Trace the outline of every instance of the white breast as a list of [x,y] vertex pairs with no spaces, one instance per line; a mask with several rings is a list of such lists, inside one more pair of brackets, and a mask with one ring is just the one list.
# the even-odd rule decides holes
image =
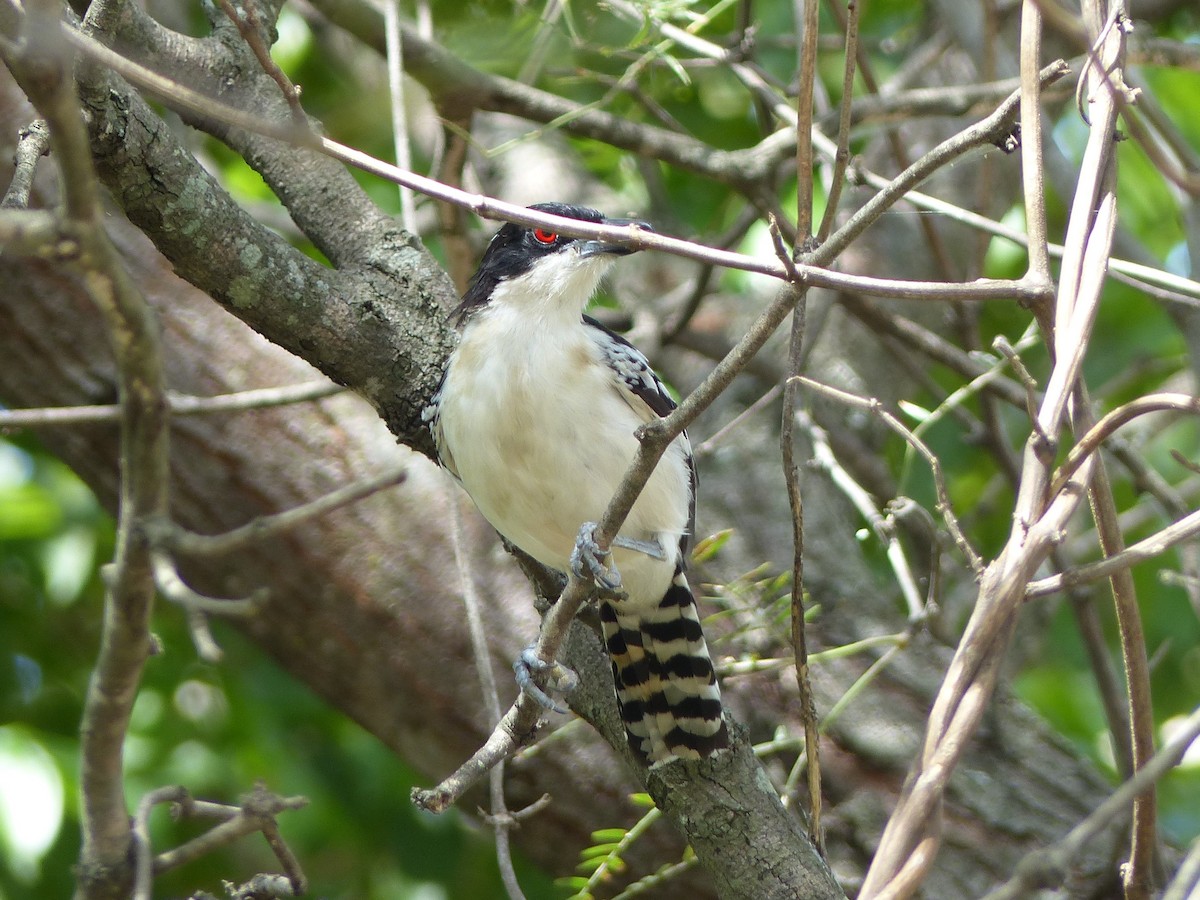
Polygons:
[[[634,431],[643,421],[622,396],[623,386],[610,371],[578,315],[538,315],[532,329],[529,311],[502,304],[483,309],[469,321],[446,375],[438,421],[444,449],[462,483],[486,518],[511,542],[547,566],[564,572],[581,523],[599,520],[638,450]],[[664,456],[620,533],[636,540],[660,542],[665,558],[659,562],[642,553],[617,550],[615,560],[631,602],[658,603],[674,574],[678,540],[687,525],[691,486],[682,446],[677,441]]]

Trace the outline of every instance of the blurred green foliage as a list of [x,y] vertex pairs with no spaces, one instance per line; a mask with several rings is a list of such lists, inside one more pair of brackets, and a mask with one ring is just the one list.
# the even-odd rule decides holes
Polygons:
[[[383,899],[493,898],[503,894],[490,837],[453,811],[438,817],[418,813],[407,799],[416,777],[385,747],[287,676],[233,630],[214,625],[226,659],[217,667],[198,660],[180,611],[161,603],[153,627],[165,650],[149,662],[126,746],[127,791],[131,807],[143,793],[166,784],[184,784],[196,798],[232,803],[260,781],[277,794],[307,796],[308,807],[280,815],[281,831],[303,862],[313,897]],[[97,647],[102,598],[98,567],[112,556],[113,525],[86,488],[69,470],[30,440],[0,443],[0,682],[0,899],[29,900],[71,896],[78,847],[77,732],[84,694]],[[156,896],[188,896],[200,888],[222,896],[221,879],[235,880],[279,868],[261,837],[252,836],[223,851],[167,874],[156,882]],[[152,838],[158,847],[170,847],[198,833],[196,823],[173,823],[164,807],[152,814]],[[530,898],[555,896],[548,879],[517,860],[521,882]],[[35,829],[30,821],[35,808],[48,823]]]

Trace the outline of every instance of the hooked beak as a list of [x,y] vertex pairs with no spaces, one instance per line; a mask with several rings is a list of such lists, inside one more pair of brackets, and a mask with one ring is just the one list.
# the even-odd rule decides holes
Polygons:
[[[637,249],[623,245],[596,240],[581,242],[579,254],[582,259],[604,254],[615,255],[627,255],[637,252]],[[640,220],[621,218],[606,218],[603,224],[621,226],[634,225],[640,229],[650,232],[655,231],[649,223]]]

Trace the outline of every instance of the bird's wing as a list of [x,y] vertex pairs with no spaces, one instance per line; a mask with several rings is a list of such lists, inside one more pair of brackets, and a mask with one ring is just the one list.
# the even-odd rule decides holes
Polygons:
[[430,403],[422,410],[422,421],[428,426],[433,437],[439,460],[442,465],[456,480],[461,482],[452,454],[445,442],[440,417],[442,393],[445,387],[449,369],[447,368]]
[[[668,416],[677,406],[664,384],[654,371],[640,350],[593,318],[585,315],[583,321],[590,337],[599,350],[602,359],[615,376],[614,385],[624,401],[645,421]],[[681,567],[685,566],[689,557],[695,522],[695,506],[698,481],[690,443],[685,431],[678,439],[683,449],[690,480],[690,491],[687,530],[680,539]]]

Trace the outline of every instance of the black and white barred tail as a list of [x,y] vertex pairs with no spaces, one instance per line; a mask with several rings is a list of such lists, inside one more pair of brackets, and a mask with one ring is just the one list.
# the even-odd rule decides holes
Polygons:
[[627,602],[605,600],[600,603],[601,628],[612,663],[615,690],[628,740],[634,753],[650,764],[677,758],[703,758],[729,745],[728,731],[723,718],[720,691],[699,620],[695,600],[682,574],[678,574],[657,607],[628,608]]

